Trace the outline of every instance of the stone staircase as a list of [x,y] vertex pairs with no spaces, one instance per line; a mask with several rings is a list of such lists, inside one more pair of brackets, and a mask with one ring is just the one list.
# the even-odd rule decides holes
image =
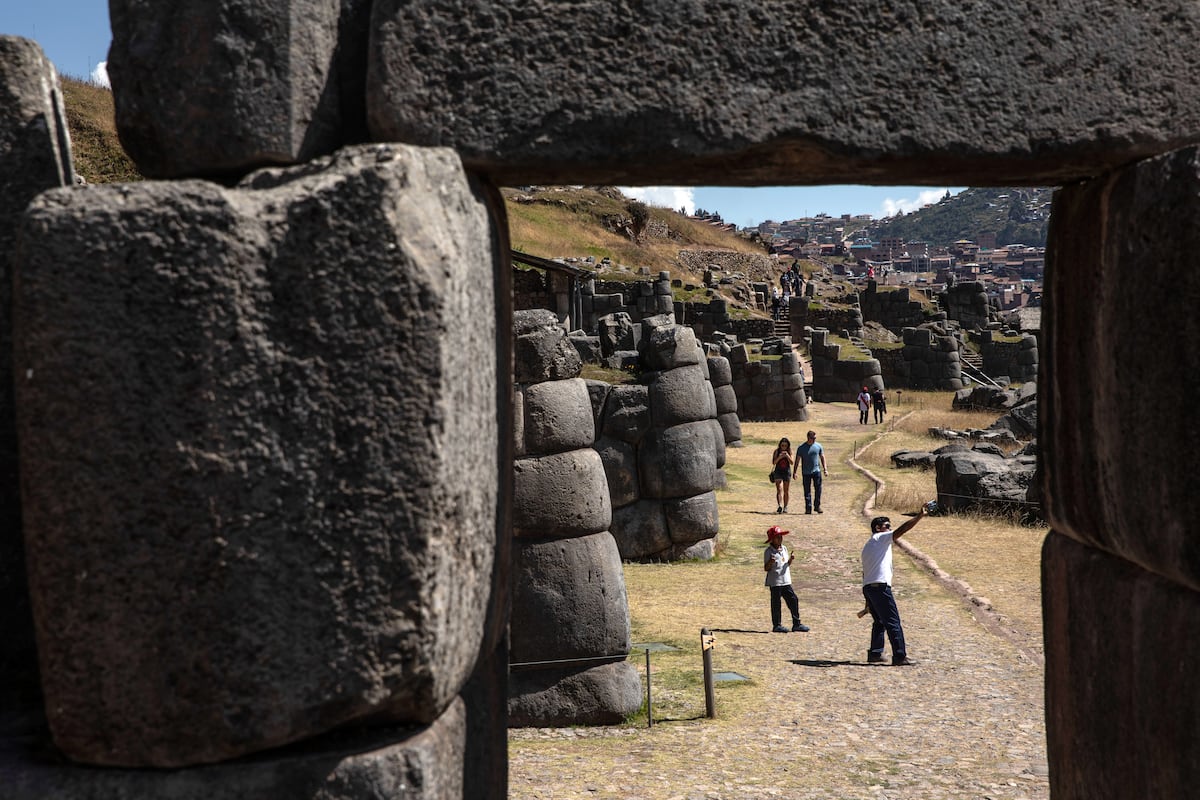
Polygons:
[[960,364],[964,375],[979,383],[998,387],[1000,386],[983,371],[983,359],[981,355],[964,347],[960,349]]
[[774,334],[779,337],[790,336],[791,332],[789,316],[789,309],[787,305],[781,304],[778,318],[774,323]]

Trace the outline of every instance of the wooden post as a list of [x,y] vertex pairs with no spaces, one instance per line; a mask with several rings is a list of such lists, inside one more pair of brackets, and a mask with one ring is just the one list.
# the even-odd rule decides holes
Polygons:
[[714,637],[707,628],[701,628],[702,653],[706,709],[706,716],[711,719],[715,718],[715,698],[713,682],[712,663],[711,651],[715,645]]
[[652,727],[653,723],[652,704],[651,679],[650,648],[645,648],[646,670],[646,689],[647,715],[648,727]]

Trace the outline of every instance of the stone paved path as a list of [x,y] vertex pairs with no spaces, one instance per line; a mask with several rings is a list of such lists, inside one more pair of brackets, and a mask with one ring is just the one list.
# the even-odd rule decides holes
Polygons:
[[[896,553],[896,592],[914,667],[896,668],[864,662],[870,622],[854,617],[861,604],[857,556],[867,529],[861,510],[868,484],[845,463],[853,439],[865,436],[852,407],[839,405],[815,405],[810,423],[748,425],[744,433],[763,442],[784,435],[799,443],[807,426],[820,430],[833,474],[827,482],[824,516],[788,515],[783,521],[796,532],[788,543],[804,553],[792,570],[809,634],[771,634],[761,570],[756,564],[680,565],[670,569],[696,569],[697,580],[660,610],[686,629],[712,628],[716,635],[715,670],[734,670],[752,679],[762,702],[718,718],[671,721],[653,727],[511,730],[509,797],[544,800],[574,798],[643,798],[729,800],[736,798],[1007,799],[1048,797],[1041,655],[1038,638],[1026,630],[1019,643],[974,619],[967,603],[903,554]],[[781,518],[761,509],[721,507],[722,527],[738,537],[756,537]],[[730,452],[730,466],[768,464],[770,447],[758,443]],[[653,576],[640,567],[628,570],[630,595]],[[722,581],[718,570],[743,570],[745,580]],[[762,509],[774,505],[773,490],[764,481]],[[907,538],[920,549],[921,524]],[[970,584],[986,588],[986,576],[971,575]]]

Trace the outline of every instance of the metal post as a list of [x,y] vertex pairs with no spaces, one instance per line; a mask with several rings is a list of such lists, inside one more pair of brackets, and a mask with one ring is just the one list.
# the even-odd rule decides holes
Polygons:
[[650,648],[645,648],[646,670],[646,689],[647,715],[648,727],[652,727],[653,723],[652,704],[651,679],[650,656]]
[[701,628],[701,635],[706,711],[706,716],[711,719],[715,718],[715,698],[713,680],[711,651],[714,646],[714,638],[707,628]]

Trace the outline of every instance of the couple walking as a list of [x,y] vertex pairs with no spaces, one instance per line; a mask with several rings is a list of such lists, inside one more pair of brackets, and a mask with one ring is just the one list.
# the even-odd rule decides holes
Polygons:
[[788,507],[790,484],[798,472],[802,475],[806,514],[810,514],[814,511],[821,513],[822,476],[828,474],[822,446],[816,441],[816,432],[809,430],[806,435],[806,442],[798,447],[795,453],[792,452],[790,441],[785,437],[781,439],[772,456],[772,471],[769,478],[775,483],[777,498],[777,513],[787,513]]

